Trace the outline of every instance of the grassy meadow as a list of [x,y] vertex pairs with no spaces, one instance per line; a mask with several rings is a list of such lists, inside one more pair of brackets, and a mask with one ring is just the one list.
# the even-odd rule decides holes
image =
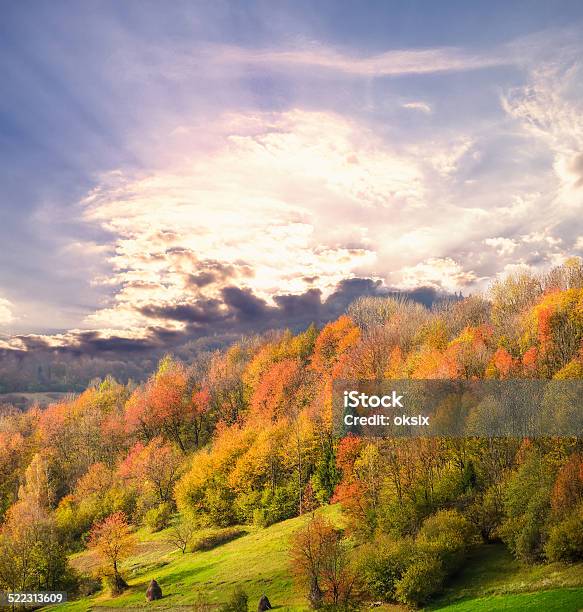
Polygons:
[[[182,553],[168,542],[169,529],[153,534],[142,528],[137,533],[139,542],[136,552],[124,565],[123,570],[130,587],[123,595],[113,598],[103,592],[59,606],[59,610],[82,611],[118,608],[130,609],[149,608],[164,610],[197,610],[202,602],[216,609],[226,601],[235,585],[240,584],[249,595],[250,610],[254,610],[261,595],[266,593],[275,609],[300,612],[308,609],[304,596],[295,590],[289,570],[288,545],[290,536],[308,520],[308,515],[288,520],[264,529],[246,526],[245,535],[208,551]],[[502,544],[476,545],[471,549],[465,567],[450,582],[443,593],[424,609],[466,612],[472,610],[559,610],[567,612],[583,609],[583,564],[565,565],[557,563],[527,567],[515,560]],[[72,566],[89,575],[98,567],[98,561],[92,552],[85,551],[72,556]],[[161,584],[164,596],[162,600],[146,603],[145,594],[149,582],[153,577]],[[319,510],[338,525],[342,524],[341,509],[336,505]],[[377,610],[407,610],[404,606],[378,606]],[[202,530],[196,537],[206,536],[207,530]]]

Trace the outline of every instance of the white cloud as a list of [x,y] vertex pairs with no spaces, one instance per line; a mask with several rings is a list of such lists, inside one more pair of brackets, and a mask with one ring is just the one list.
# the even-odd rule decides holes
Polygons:
[[465,270],[461,264],[449,257],[444,258],[431,258],[415,265],[405,267],[400,271],[401,279],[399,286],[404,289],[422,286],[430,286],[438,289],[450,291],[457,291],[464,287],[470,285],[477,280],[476,274],[470,270]]
[[212,47],[208,53],[211,61],[232,65],[241,63],[246,64],[277,66],[289,68],[294,66],[313,69],[318,68],[336,71],[349,74],[367,76],[396,76],[408,74],[428,74],[442,72],[465,71],[509,64],[509,58],[502,55],[485,55],[470,53],[456,47],[443,47],[424,49],[409,49],[393,50],[367,57],[360,57],[339,52],[327,47],[319,46],[297,50],[282,50],[268,49],[260,51],[230,46]]
[[502,256],[511,255],[516,249],[518,245],[517,240],[501,237],[496,237],[494,238],[488,238],[483,241],[487,246],[491,246],[496,250],[498,254]]
[[[372,216],[392,214],[393,210],[417,205],[423,198],[423,179],[416,163],[387,149],[371,132],[334,114],[297,112],[225,117],[219,126],[214,126],[216,142],[223,143],[212,152],[195,150],[188,138],[188,162],[136,177],[111,174],[83,203],[84,220],[100,225],[117,236],[112,261],[114,278],[100,278],[98,282],[121,285],[112,304],[90,316],[88,325],[124,327],[145,324],[146,319],[136,310],[154,304],[177,304],[193,298],[216,299],[222,286],[229,283],[249,288],[257,295],[269,301],[274,294],[303,292],[312,285],[308,278],[315,278],[325,297],[341,280],[376,265],[375,243],[368,241],[366,229]],[[191,276],[203,271],[219,281],[193,286]],[[217,279],[216,269],[228,270],[227,278]]]
[[[466,133],[422,145],[392,147],[364,124],[330,113],[295,110],[281,113],[228,113],[212,125],[185,126],[170,136],[174,154],[140,177],[114,171],[83,201],[83,218],[111,232],[116,237],[110,258],[114,274],[93,279],[116,290],[113,300],[88,318],[85,325],[101,328],[136,329],[152,323],[140,310],[149,306],[176,306],[196,299],[219,300],[221,288],[229,284],[248,288],[268,302],[279,293],[299,294],[316,285],[327,296],[340,280],[354,276],[371,276],[403,289],[426,284],[450,292],[482,285],[513,260],[544,267],[556,262],[564,254],[554,228],[560,217],[550,219],[543,208],[550,195],[533,190],[542,180],[529,180],[510,188],[495,175],[486,183],[467,185],[467,167],[476,162],[480,136]],[[516,226],[525,233],[515,237]],[[474,249],[482,244],[492,249]]]
[[531,70],[528,85],[511,89],[502,99],[503,107],[510,115],[519,121],[524,131],[546,146],[554,159],[553,170],[559,182],[555,200],[563,206],[576,207],[583,205],[583,90],[581,86],[583,74],[583,66],[579,60],[563,60],[549,60],[538,65]]
[[15,318],[12,312],[13,304],[8,300],[0,297],[0,325],[6,325],[14,321]]
[[416,110],[426,114],[432,114],[432,109],[430,105],[424,102],[420,101],[411,101],[413,102],[404,103],[402,106],[403,108],[412,110]]

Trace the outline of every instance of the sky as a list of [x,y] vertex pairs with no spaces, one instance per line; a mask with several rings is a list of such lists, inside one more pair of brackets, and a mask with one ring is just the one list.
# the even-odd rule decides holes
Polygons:
[[25,0],[4,3],[0,31],[0,349],[22,351],[38,346],[76,346],[93,350],[141,347],[227,331],[244,331],[326,318],[359,294],[381,294],[390,290],[469,294],[484,291],[497,277],[523,270],[544,270],[583,252],[583,6],[579,1],[501,2],[394,1],[190,2]]

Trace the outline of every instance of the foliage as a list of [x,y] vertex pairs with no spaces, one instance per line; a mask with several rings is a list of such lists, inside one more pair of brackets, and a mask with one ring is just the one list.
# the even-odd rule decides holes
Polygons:
[[550,502],[553,479],[552,468],[544,458],[537,452],[531,452],[517,471],[510,475],[505,486],[504,499],[505,520],[500,528],[502,538],[517,557],[528,562],[534,562],[542,558],[547,529],[547,518],[550,508]]
[[415,606],[424,603],[433,595],[441,590],[446,574],[442,560],[437,556],[433,556],[425,554],[417,557],[413,563],[409,565],[396,585],[395,594],[397,600],[409,605]]
[[160,531],[168,526],[172,515],[172,507],[170,503],[166,502],[163,502],[147,511],[144,517],[144,524],[153,532]]
[[290,552],[293,572],[299,584],[308,590],[307,598],[313,608],[318,608],[327,603],[337,606],[341,605],[347,607],[353,602],[356,595],[356,573],[350,563],[348,544],[339,531],[328,521],[320,516],[315,515],[304,528],[300,530],[294,535]]
[[105,576],[112,576],[112,586],[114,594],[120,592],[127,586],[120,573],[119,568],[120,562],[132,553],[136,543],[125,516],[122,512],[117,512],[107,517],[102,521],[95,524],[91,530],[88,542],[88,546],[96,551],[105,564]]
[[[475,532],[486,542],[501,539],[518,560],[535,563],[551,559],[579,559],[578,514],[583,493],[582,447],[580,439],[382,439],[336,438],[332,420],[332,391],[334,378],[534,379],[577,380],[583,376],[583,264],[572,260],[543,276],[521,274],[498,280],[487,295],[439,303],[430,309],[411,301],[389,297],[361,298],[337,319],[297,334],[283,330],[237,341],[230,348],[201,356],[188,364],[168,355],[144,383],[122,385],[110,377],[95,381],[76,396],[60,398],[44,410],[3,410],[0,419],[0,462],[1,572],[5,584],[51,583],[71,575],[63,560],[86,545],[97,549],[97,530],[115,516],[124,516],[125,531],[120,540],[129,542],[133,528],[145,523],[153,530],[164,529],[178,508],[180,515],[169,529],[177,530],[174,546],[186,552],[195,526],[230,528],[240,523],[263,528],[338,501],[343,507],[345,535],[320,529],[327,558],[334,558],[339,565],[319,567],[315,583],[306,585],[315,603],[356,598],[362,586],[354,583],[353,546],[370,552],[359,572],[370,577],[372,595],[410,603],[427,600],[455,572]],[[439,418],[462,418],[472,401],[467,398],[440,406]],[[549,392],[541,401],[558,422],[568,416],[559,398]],[[426,575],[426,591],[417,582]],[[40,534],[50,544],[43,550]]]
[[548,539],[545,546],[545,555],[549,561],[556,561],[575,562],[583,559],[583,505],[580,505],[578,509],[573,515],[566,518],[551,528]]

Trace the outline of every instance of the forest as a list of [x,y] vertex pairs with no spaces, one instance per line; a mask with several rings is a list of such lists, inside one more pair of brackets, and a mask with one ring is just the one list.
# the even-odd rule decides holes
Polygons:
[[[320,329],[313,325],[298,334],[283,330],[242,338],[224,350],[202,353],[186,362],[167,354],[144,384],[116,382],[115,374],[93,381],[86,390],[44,407],[22,411],[3,405],[0,415],[0,589],[8,591],[68,591],[70,599],[102,591],[116,597],[128,588],[125,562],[135,553],[137,529],[168,530],[180,554],[218,542],[195,539],[200,530],[212,528],[216,538],[233,539],[243,525],[262,529],[304,514],[307,520],[288,540],[289,573],[308,607],[316,609],[361,609],[374,601],[417,607],[431,601],[463,565],[472,543],[501,542],[516,559],[527,565],[583,562],[583,441],[581,437],[497,438],[385,438],[337,437],[334,432],[332,394],[333,380],[438,379],[583,379],[583,262],[574,258],[544,274],[514,273],[494,282],[486,295],[436,302],[431,308],[399,297],[360,297],[343,314]],[[70,562],[73,555],[89,549],[100,559],[99,570],[87,576]],[[248,609],[243,585],[222,601],[222,610]],[[317,509],[334,505],[342,510],[342,526]]]

